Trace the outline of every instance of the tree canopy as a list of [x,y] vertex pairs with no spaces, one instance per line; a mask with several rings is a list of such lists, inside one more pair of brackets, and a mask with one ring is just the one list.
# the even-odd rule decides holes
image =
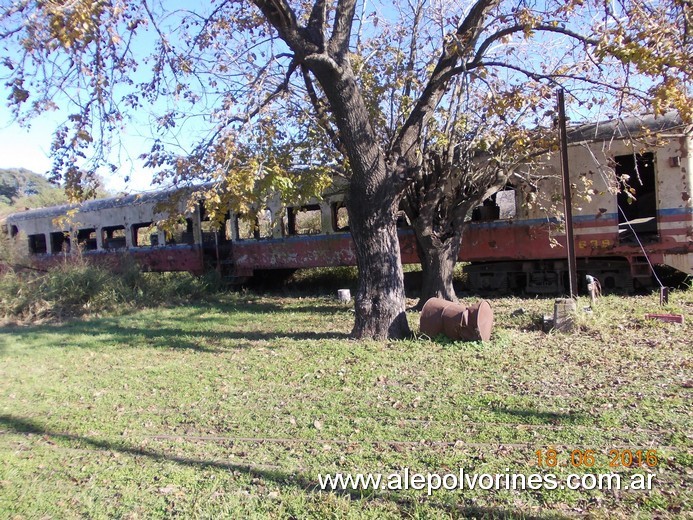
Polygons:
[[[220,204],[237,203],[274,189],[291,197],[324,189],[327,172],[336,172],[349,179],[350,221],[360,273],[354,333],[357,337],[401,336],[408,333],[395,216],[405,189],[425,174],[426,152],[434,144],[444,147],[481,124],[501,137],[511,121],[515,140],[528,128],[546,125],[553,118],[551,92],[559,85],[567,90],[573,116],[600,118],[605,111],[656,112],[676,109],[691,120],[690,78],[692,20],[690,0],[505,0],[478,0],[460,4],[436,0],[379,3],[351,0],[292,2],[287,0],[217,1],[208,3],[107,0],[16,0],[2,6],[0,33],[4,45],[3,78],[11,90],[9,101],[21,120],[49,110],[63,110],[66,123],[55,131],[53,175],[63,179],[73,197],[87,194],[93,174],[103,167],[118,171],[108,152],[132,115],[150,111],[154,142],[144,161],[174,182],[211,181]],[[480,148],[494,139],[478,139]]]

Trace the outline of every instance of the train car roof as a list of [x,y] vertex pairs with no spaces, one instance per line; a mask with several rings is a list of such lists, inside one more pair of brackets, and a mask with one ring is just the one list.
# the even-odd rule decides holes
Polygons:
[[173,194],[194,188],[178,188],[154,192],[125,195],[107,198],[91,200],[80,203],[67,204],[42,208],[26,210],[26,211],[13,213],[6,216],[6,222],[40,218],[52,218],[64,215],[69,211],[73,209],[78,209],[81,211],[97,211],[105,209],[129,206],[140,203],[163,202],[170,198]]
[[669,112],[661,116],[647,115],[608,120],[595,123],[582,124],[568,129],[567,135],[569,143],[575,143],[589,141],[605,141],[615,139],[635,138],[642,135],[646,131],[657,133],[676,131],[687,134],[691,134],[691,126],[684,123],[677,112]]

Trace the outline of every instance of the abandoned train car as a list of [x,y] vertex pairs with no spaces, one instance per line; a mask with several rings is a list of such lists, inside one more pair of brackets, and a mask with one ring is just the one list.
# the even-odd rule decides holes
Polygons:
[[[228,212],[223,227],[216,229],[205,213],[204,202],[185,214],[176,228],[165,233],[156,223],[166,217],[158,209],[173,191],[89,201],[79,205],[31,210],[10,215],[6,220],[6,230],[13,239],[24,243],[35,266],[46,266],[78,251],[91,261],[108,262],[115,266],[124,255],[133,257],[143,269],[154,271],[187,271],[199,274],[213,268],[232,280],[244,280],[261,270],[291,270],[300,268],[356,265],[348,223],[348,215],[343,194],[335,191],[307,206],[287,207],[277,204],[262,211],[254,221]],[[652,265],[667,265],[689,275],[693,274],[693,164],[691,153],[691,129],[671,116],[644,120],[649,135],[642,136],[643,119],[588,125],[571,130],[569,156],[573,194],[573,217],[579,274],[595,275],[606,289],[627,290],[652,285]],[[474,211],[465,225],[459,259],[470,264],[465,267],[472,290],[517,290],[533,293],[564,293],[568,276],[565,258],[565,232],[558,219],[545,211],[561,193],[559,157],[546,156],[532,173],[540,181],[532,187],[521,182],[502,191]],[[419,263],[414,235],[403,216],[399,234],[403,263]],[[533,205],[526,202],[536,196]]]
[[[692,129],[672,113],[660,118],[646,117],[579,126],[569,131],[569,157],[574,235],[579,280],[583,285],[586,273],[596,276],[606,289],[633,290],[653,284],[652,266],[667,266],[693,276],[693,184]],[[494,214],[476,215],[465,229],[460,257],[472,264],[466,267],[472,289],[519,289],[532,293],[566,292],[568,284],[565,231],[559,219],[548,217],[545,209],[561,199],[560,156],[554,154],[545,158],[531,173],[539,179],[537,191],[525,184],[496,195],[499,207]],[[536,195],[534,204],[525,203]]]

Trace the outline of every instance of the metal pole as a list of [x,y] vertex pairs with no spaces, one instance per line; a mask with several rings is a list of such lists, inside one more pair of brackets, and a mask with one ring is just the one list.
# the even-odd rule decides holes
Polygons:
[[559,126],[563,193],[565,226],[566,228],[566,240],[568,264],[569,276],[569,285],[570,297],[573,298],[577,296],[577,274],[573,227],[572,204],[570,185],[568,157],[568,149],[566,123],[564,92],[562,88],[557,91],[558,99]]
[[669,288],[667,287],[661,287],[660,290],[660,306],[663,306],[669,303]]

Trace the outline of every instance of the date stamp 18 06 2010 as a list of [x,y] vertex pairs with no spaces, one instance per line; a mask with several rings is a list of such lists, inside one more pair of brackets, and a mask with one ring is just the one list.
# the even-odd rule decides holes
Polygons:
[[592,468],[599,464],[598,456],[606,454],[608,461],[609,468],[633,468],[645,466],[651,468],[656,467],[659,463],[659,459],[656,450],[652,449],[611,449],[606,452],[590,449],[576,449],[564,452],[552,448],[548,448],[543,450],[537,450],[535,454],[537,458],[537,466],[542,467],[555,467],[564,460],[572,467],[581,468]]

